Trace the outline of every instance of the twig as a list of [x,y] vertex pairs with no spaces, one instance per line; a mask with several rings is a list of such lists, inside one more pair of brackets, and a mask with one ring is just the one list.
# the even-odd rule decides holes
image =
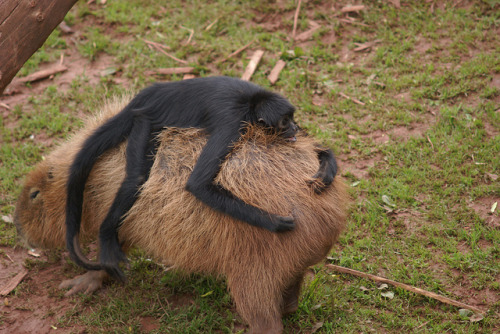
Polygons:
[[9,107],[6,103],[0,102],[0,106],[3,107],[8,110],[11,110],[10,105]]
[[227,57],[217,61],[217,63],[222,63],[231,58],[235,56],[240,53],[251,45],[256,40],[252,40],[251,42],[243,46],[237,50],[232,53],[228,56]]
[[211,23],[205,28],[205,31],[207,31],[213,27],[218,21],[222,15],[218,17]]
[[278,79],[279,77],[280,72],[282,71],[286,64],[286,62],[280,59],[276,64],[269,74],[268,79],[272,85],[274,85]]
[[295,39],[297,24],[299,14],[302,0],[299,0],[297,6],[294,16],[294,21],[292,33],[292,38]]
[[353,101],[354,103],[359,104],[364,106],[365,104],[365,103],[361,101],[346,95],[347,94],[345,94],[341,92],[339,92],[339,95],[345,98]]
[[418,327],[416,328],[419,329],[427,325],[430,321],[428,321],[422,324]]
[[[161,302],[159,295],[157,293],[157,299],[162,310],[164,311],[162,316],[161,317],[162,319],[164,315],[168,313]],[[168,300],[166,300],[167,304],[167,305],[170,309],[170,306]]]
[[431,146],[433,151],[434,151],[434,146],[432,142],[429,137],[430,136],[426,136],[428,141],[429,142]]
[[66,71],[68,69],[65,65],[57,64],[48,69],[38,71],[27,76],[19,79],[18,82],[24,83],[28,82],[32,82],[46,78],[58,73]]
[[188,62],[184,60],[182,60],[170,54],[164,50],[160,47],[156,45],[153,45],[154,47],[155,48],[162,53],[172,59],[178,62],[183,64],[187,64]]
[[484,311],[478,308],[457,301],[437,294],[435,293],[418,288],[402,283],[398,282],[385,278],[365,273],[351,269],[335,265],[329,264],[324,265],[329,269],[339,272],[353,275],[355,276],[373,280],[374,281],[389,284],[403,289],[412,292],[431,298],[435,299],[444,303],[455,306],[468,309],[481,314],[485,313]]
[[339,19],[339,21],[346,23],[352,24],[354,25],[358,25],[368,27],[370,26],[364,23],[354,21],[346,19]]
[[5,256],[13,263],[14,263],[13,259],[6,253],[5,252]]
[[21,272],[19,273],[5,284],[0,290],[0,296],[4,296],[8,294],[17,287],[17,286],[24,278],[27,275],[28,271],[26,268],[23,268]]
[[171,48],[167,46],[156,42],[151,41],[144,39],[142,39],[143,41],[149,45],[154,47],[158,47],[169,50]]
[[252,41],[235,51],[226,57],[221,60],[217,61],[217,63],[221,63],[226,61],[232,57],[233,57],[240,53],[250,46],[255,40],[252,40]]
[[190,33],[188,40],[185,43],[185,45],[188,45],[191,41],[192,38],[194,34],[194,29],[187,28],[181,25],[180,27],[184,29],[189,31]]
[[319,24],[306,31],[296,36],[295,40],[301,42],[301,41],[305,41],[311,38],[314,32],[320,28]]
[[194,71],[194,67],[176,67],[172,68],[159,68],[155,70],[149,71],[146,73],[151,74],[171,75],[173,74],[188,74],[193,72]]
[[358,47],[354,49],[352,50],[356,52],[362,51],[366,49],[372,48],[374,45],[381,42],[381,40],[374,40],[374,41],[363,43],[355,43]]
[[342,14],[343,13],[354,12],[358,12],[364,9],[366,7],[363,5],[359,5],[355,6],[346,6],[341,9]]

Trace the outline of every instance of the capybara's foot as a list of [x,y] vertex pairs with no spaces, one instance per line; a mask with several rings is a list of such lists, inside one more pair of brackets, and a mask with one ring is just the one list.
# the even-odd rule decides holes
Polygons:
[[65,293],[65,296],[70,296],[75,294],[81,292],[88,294],[92,293],[101,288],[104,280],[110,276],[103,270],[101,271],[89,271],[82,275],[76,276],[75,278],[63,281],[59,286],[60,289],[65,289],[70,288],[70,290]]

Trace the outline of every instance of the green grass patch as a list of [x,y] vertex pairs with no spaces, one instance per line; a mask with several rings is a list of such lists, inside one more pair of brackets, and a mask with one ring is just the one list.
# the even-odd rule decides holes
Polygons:
[[[365,2],[365,9],[359,13],[341,14],[340,10],[347,2],[331,4],[328,0],[303,2],[298,22],[299,33],[309,29],[311,19],[321,26],[306,43],[294,43],[291,37],[295,1],[272,5],[266,1],[249,2],[235,1],[173,1],[169,2],[131,0],[88,5],[80,1],[65,19],[79,33],[71,39],[56,30],[20,72],[22,76],[33,72],[43,63],[58,61],[61,53],[70,50],[97,67],[104,57],[116,70],[100,77],[88,72],[76,76],[64,90],[53,84],[11,109],[0,121],[0,214],[11,215],[25,174],[57,144],[81,125],[80,117],[94,111],[106,97],[137,90],[156,80],[178,80],[181,76],[152,77],[148,71],[164,67],[185,66],[148,46],[144,39],[163,44],[172,55],[196,67],[197,75],[242,75],[251,50],[259,48],[266,52],[251,81],[270,88],[267,75],[279,58],[288,62],[274,88],[297,105],[297,121],[320,141],[334,149],[354,200],[349,216],[349,224],[329,260],[340,265],[400,281],[489,310],[483,321],[472,322],[454,307],[393,287],[380,290],[378,285],[364,279],[328,272],[321,266],[314,267],[315,275],[304,284],[298,312],[284,319],[286,333],[357,333],[366,332],[495,333],[500,326],[500,227],[500,210],[487,214],[494,202],[500,200],[500,184],[491,177],[500,173],[500,91],[499,6],[493,1],[479,1],[464,5],[447,2],[405,1],[398,10],[388,2]],[[93,332],[142,333],[141,319],[148,316],[157,320],[156,333],[236,332],[244,328],[221,279],[167,272],[137,252],[133,257],[127,285],[109,285],[103,294],[74,297],[75,308],[60,319],[59,327],[84,326]],[[0,245],[15,245],[15,226],[0,220]],[[253,40],[248,49],[222,63],[216,62]],[[370,50],[354,51],[358,44],[379,40]],[[363,105],[343,96],[360,100]],[[383,295],[390,290],[392,299]]]

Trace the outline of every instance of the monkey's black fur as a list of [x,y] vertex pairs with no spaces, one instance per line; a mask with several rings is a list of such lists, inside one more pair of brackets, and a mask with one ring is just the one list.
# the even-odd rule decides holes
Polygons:
[[[230,152],[232,144],[238,140],[245,125],[259,123],[274,130],[283,137],[293,141],[298,128],[293,120],[294,108],[286,98],[248,82],[228,77],[210,77],[164,83],[157,83],[143,90],[119,113],[104,123],[87,139],[71,165],[67,188],[66,221],[67,232],[66,241],[71,258],[80,266],[90,270],[105,270],[111,275],[123,281],[124,275],[117,264],[127,260],[119,244],[117,231],[124,215],[132,206],[137,198],[140,186],[147,180],[156,149],[154,137],[164,126],[205,128],[209,138],[197,161],[186,185],[186,189],[204,203],[237,219],[276,232],[294,229],[293,218],[274,215],[247,204],[213,182],[219,171],[221,164]],[[81,252],[78,240],[82,211],[83,195],[86,181],[96,160],[107,150],[117,146],[127,139],[126,176],[100,229],[99,237],[101,249],[99,263],[89,262]],[[322,181],[325,187],[331,184],[337,172],[337,165],[332,152],[328,149],[318,149],[320,168],[314,177]],[[315,188],[316,192],[321,192],[322,188]]]

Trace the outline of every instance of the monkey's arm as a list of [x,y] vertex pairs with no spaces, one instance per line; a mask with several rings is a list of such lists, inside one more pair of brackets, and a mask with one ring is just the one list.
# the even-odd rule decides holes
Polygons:
[[[337,163],[335,157],[333,153],[330,149],[317,146],[317,153],[320,164],[318,171],[313,177],[314,180],[309,181],[308,180],[308,184],[313,187],[314,191],[319,194],[325,190],[333,181],[337,173]],[[319,185],[318,184],[315,180],[319,180],[323,184]]]
[[209,206],[214,209],[225,213],[237,219],[254,226],[261,227],[273,232],[278,232],[292,230],[295,226],[292,218],[274,215],[248,204],[244,202],[225,189],[214,184],[214,180],[220,170],[220,166],[229,153],[232,145],[240,136],[239,127],[235,127],[231,132],[226,130],[222,132],[212,134],[202,151],[187,182],[186,189],[192,193],[195,197]]

